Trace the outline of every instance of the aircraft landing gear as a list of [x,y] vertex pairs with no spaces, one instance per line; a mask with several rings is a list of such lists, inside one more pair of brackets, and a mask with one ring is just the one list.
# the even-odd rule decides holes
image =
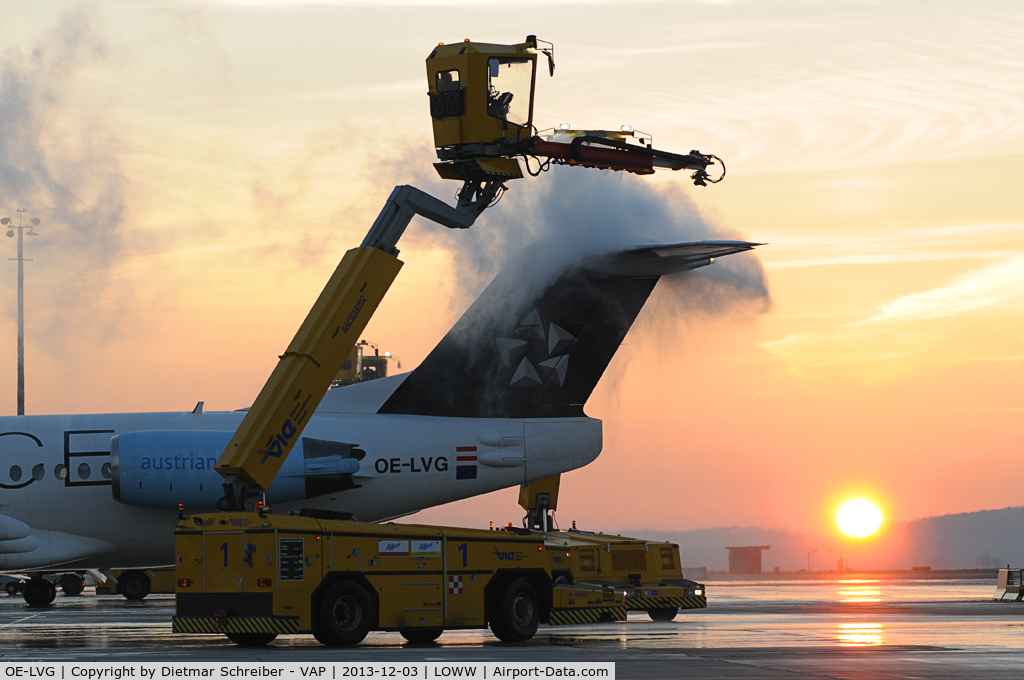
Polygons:
[[67,573],[61,576],[60,581],[60,587],[65,596],[79,596],[84,590],[84,580],[80,574]]
[[143,572],[132,570],[123,572],[118,580],[118,589],[125,598],[129,600],[135,601],[144,599],[151,591],[151,585],[149,577]]
[[26,602],[29,607],[43,607],[52,603],[56,596],[56,588],[53,583],[43,578],[35,577],[28,580],[25,585],[23,593]]

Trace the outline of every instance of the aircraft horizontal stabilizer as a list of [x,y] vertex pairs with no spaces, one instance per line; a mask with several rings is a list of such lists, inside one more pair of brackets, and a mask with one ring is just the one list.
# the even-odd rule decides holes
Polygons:
[[729,241],[719,240],[665,244],[652,244],[624,250],[619,252],[590,259],[583,264],[586,268],[608,274],[633,277],[657,277],[694,269],[712,264],[716,258],[747,251],[764,244],[741,241]]

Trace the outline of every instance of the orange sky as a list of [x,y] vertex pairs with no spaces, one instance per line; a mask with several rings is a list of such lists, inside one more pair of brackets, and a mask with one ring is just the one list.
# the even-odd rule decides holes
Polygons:
[[[586,410],[605,421],[605,451],[593,465],[564,477],[559,519],[593,527],[681,529],[738,524],[826,532],[841,499],[867,493],[893,520],[1023,504],[1013,477],[1024,439],[1024,205],[1018,192],[1024,164],[1024,64],[1018,59],[1024,12],[1015,2],[773,2],[525,3],[520,17],[510,17],[501,3],[240,2],[36,3],[0,9],[0,212],[27,207],[44,222],[27,247],[28,413],[179,410],[204,399],[209,410],[248,406],[342,253],[361,238],[394,183],[415,182],[446,198],[451,188],[429,179],[430,137],[422,62],[433,43],[465,38],[512,42],[532,33],[556,43],[557,76],[539,83],[536,119],[541,128],[567,121],[578,127],[633,126],[652,133],[662,149],[712,151],[726,160],[730,174],[722,184],[697,191],[681,176],[646,179],[667,195],[684,191],[710,220],[760,243],[773,303],[768,313],[682,320],[646,319],[632,332]],[[458,262],[413,226],[401,250],[406,267],[366,334],[414,368],[472,297],[456,287]],[[0,357],[0,410],[14,413],[14,264],[1,268]],[[467,523],[520,519],[513,490],[420,514],[422,520]]]

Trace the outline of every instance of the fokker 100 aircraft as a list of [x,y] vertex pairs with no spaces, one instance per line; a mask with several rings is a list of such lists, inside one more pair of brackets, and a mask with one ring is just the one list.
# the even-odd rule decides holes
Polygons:
[[[711,264],[715,258],[752,249],[756,244],[732,241],[644,245],[568,263],[543,240],[524,250],[505,267],[417,368],[408,373],[329,390],[268,492],[268,503],[278,513],[308,509],[350,514],[361,521],[379,521],[579,468],[595,460],[602,448],[602,423],[584,415],[584,405],[660,277]],[[213,466],[244,415],[242,411],[0,417],[0,571],[39,574],[113,568],[138,569],[171,564],[178,503],[191,512],[214,510],[223,492],[222,479]]]

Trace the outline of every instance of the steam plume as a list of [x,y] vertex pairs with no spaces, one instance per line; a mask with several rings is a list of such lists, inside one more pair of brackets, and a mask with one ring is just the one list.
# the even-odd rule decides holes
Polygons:
[[[540,270],[526,288],[535,290],[568,266],[581,262],[587,258],[652,242],[677,242],[742,238],[706,220],[685,193],[669,195],[654,188],[647,179],[623,173],[556,167],[536,180],[514,182],[502,203],[486,212],[476,227],[455,235],[447,234],[445,229],[422,222],[436,240],[454,252],[458,289],[463,297],[472,298],[515,253],[534,241],[545,239],[551,244]],[[755,254],[731,255],[706,268],[662,278],[652,302],[657,309],[675,314],[742,315],[766,311],[770,299],[763,269]]]
[[[31,343],[44,343],[57,350],[85,329],[84,321],[98,292],[107,282],[106,274],[124,245],[125,181],[113,152],[107,124],[98,116],[92,120],[84,101],[98,97],[95,93],[79,98],[74,95],[78,73],[107,56],[104,44],[97,36],[92,14],[85,9],[68,12],[32,47],[13,47],[0,56],[0,212],[17,220],[16,208],[26,208],[26,215],[41,218],[40,238],[26,238],[26,256],[36,260],[26,266],[28,319]],[[14,294],[0,296],[0,302],[9,317],[13,316]],[[14,254],[8,241],[8,254]]]

